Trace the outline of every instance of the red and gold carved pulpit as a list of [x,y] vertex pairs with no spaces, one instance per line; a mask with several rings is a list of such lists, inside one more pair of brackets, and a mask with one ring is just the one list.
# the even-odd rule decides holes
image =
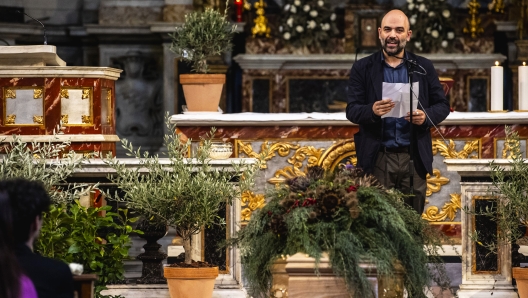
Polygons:
[[[115,156],[115,143],[120,140],[116,134],[114,114],[115,106],[115,82],[119,77],[122,70],[106,67],[88,67],[68,66],[56,55],[54,46],[22,46],[0,47],[0,89],[1,108],[0,134],[8,136],[18,134],[24,142],[39,141],[70,141],[72,150],[79,153],[87,153],[98,152],[104,154],[110,152]],[[2,142],[7,142],[12,138],[6,137]],[[57,131],[59,124],[61,128]]]

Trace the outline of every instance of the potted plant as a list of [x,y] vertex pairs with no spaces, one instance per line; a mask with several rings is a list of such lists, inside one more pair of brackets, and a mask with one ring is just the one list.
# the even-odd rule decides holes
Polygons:
[[[124,138],[122,142],[129,155],[138,159],[138,166],[134,168],[128,167],[115,158],[108,158],[104,161],[117,172],[109,178],[126,194],[116,199],[126,202],[129,207],[147,218],[153,217],[176,229],[178,235],[182,237],[186,261],[163,268],[167,280],[171,297],[211,297],[215,280],[218,275],[218,267],[205,262],[193,261],[191,240],[192,236],[200,233],[203,227],[223,223],[218,214],[220,208],[240,197],[242,191],[249,189],[253,181],[253,176],[258,168],[258,164],[241,163],[229,165],[230,169],[214,167],[209,157],[209,153],[215,129],[202,138],[200,146],[191,149],[191,140],[182,141],[181,135],[176,133],[176,127],[170,124],[167,116],[167,126],[170,132],[164,138],[168,158],[162,160],[157,156],[150,156],[147,152],[142,155]],[[233,179],[238,179],[238,185],[233,184]],[[189,152],[193,158],[188,158]]]
[[208,74],[209,69],[207,59],[216,56],[220,55],[228,51],[232,48],[232,39],[237,26],[230,23],[227,19],[227,6],[223,14],[211,8],[206,8],[204,12],[193,11],[185,16],[185,22],[180,26],[176,27],[174,32],[170,35],[172,39],[171,50],[178,55],[185,61],[191,64],[192,70],[197,74],[181,74],[180,79],[183,89],[188,111],[210,111],[214,112],[218,111],[218,106],[225,81],[225,74]]
[[[303,281],[305,293],[310,292],[313,296],[322,297],[329,293],[339,292],[339,298],[345,295],[368,298],[375,295],[367,277],[373,272],[378,279],[392,277],[394,282],[400,278],[403,283],[398,289],[384,286],[391,294],[397,293],[403,295],[403,284],[411,297],[425,297],[424,288],[434,279],[438,285],[449,286],[449,281],[437,252],[441,243],[440,233],[421,219],[419,214],[403,203],[401,193],[384,190],[373,176],[363,174],[359,169],[342,169],[336,174],[324,173],[321,168],[314,167],[309,169],[307,175],[290,179],[287,184],[269,192],[267,205],[252,217],[248,224],[231,243],[240,247],[243,268],[252,297],[283,297],[295,281],[298,290],[301,272],[307,279],[306,270],[311,270],[312,278]],[[321,282],[320,276],[327,276],[329,271],[344,280],[343,291],[334,291],[335,279],[330,284],[313,288],[313,284]],[[314,258],[313,267],[304,260],[299,260],[298,252]],[[282,279],[283,288],[272,287],[278,283],[273,279]],[[297,293],[288,292],[289,297],[299,297]],[[317,290],[326,292],[315,294]]]
[[[526,220],[528,217],[528,195],[526,191],[528,188],[528,164],[522,156],[520,139],[517,132],[513,131],[511,127],[506,126],[505,130],[506,134],[505,145],[510,151],[511,160],[508,166],[502,167],[493,160],[490,164],[490,173],[493,187],[490,192],[490,196],[498,198],[496,203],[482,210],[473,211],[478,215],[486,216],[496,223],[498,232],[492,236],[487,237],[474,233],[473,238],[478,244],[483,246],[491,253],[496,253],[498,247],[504,244],[511,244],[517,247],[517,241],[525,235],[526,227]],[[512,268],[513,277],[516,279],[518,290],[520,297],[528,297],[528,268],[520,268],[518,262],[512,266],[518,266]]]

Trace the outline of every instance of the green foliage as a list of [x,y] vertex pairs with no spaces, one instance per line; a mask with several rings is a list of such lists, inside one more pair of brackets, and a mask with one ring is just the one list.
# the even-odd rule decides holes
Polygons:
[[[165,135],[164,142],[168,151],[168,159],[161,159],[157,156],[149,156],[148,151],[141,155],[140,149],[134,150],[133,145],[125,139],[122,140],[123,147],[127,150],[129,156],[134,156],[139,162],[139,166],[134,169],[127,167],[115,158],[106,158],[105,163],[115,170],[116,174],[108,178],[126,193],[121,198],[116,193],[113,198],[127,203],[128,207],[149,219],[155,219],[175,228],[183,240],[186,253],[186,263],[191,263],[190,242],[191,236],[200,232],[202,227],[213,225],[219,222],[223,223],[217,214],[222,204],[226,202],[230,204],[234,199],[239,199],[242,191],[247,190],[252,185],[254,173],[258,170],[258,165],[241,164],[230,164],[231,169],[214,167],[209,156],[212,138],[215,132],[214,127],[209,134],[202,138],[200,146],[191,151],[191,139],[183,142],[180,134],[176,134],[176,127],[170,124],[167,114],[167,127],[172,133]],[[240,178],[237,188],[231,181],[238,178]],[[186,157],[192,151],[194,158]]]
[[[50,211],[45,215],[41,234],[35,244],[35,250],[44,256],[62,260],[68,263],[78,263],[83,265],[85,273],[95,273],[99,277],[96,288],[96,292],[99,296],[100,291],[106,288],[105,285],[121,281],[124,276],[123,259],[128,258],[128,251],[131,245],[129,235],[133,232],[140,232],[133,229],[131,225],[138,218],[128,218],[128,210],[120,208],[118,212],[111,212],[110,206],[84,208],[77,201],[73,204],[67,205],[53,205]],[[107,212],[105,216],[100,216],[103,211]]]
[[490,189],[490,196],[495,197],[500,200],[500,204],[495,204],[496,208],[487,208],[484,210],[475,210],[475,214],[486,216],[496,222],[499,233],[496,239],[478,239],[478,235],[474,234],[472,239],[477,241],[479,245],[483,245],[492,252],[496,252],[497,247],[504,244],[514,243],[523,236],[526,220],[528,217],[528,164],[522,156],[521,147],[519,137],[517,132],[513,131],[511,127],[507,126],[505,129],[506,133],[505,146],[509,148],[511,153],[511,160],[508,166],[504,167],[500,166],[494,160],[490,164],[492,183],[494,189]]
[[282,40],[286,43],[290,44],[297,48],[308,47],[312,47],[316,49],[322,49],[326,47],[330,38],[336,36],[339,32],[335,24],[336,16],[332,11],[328,1],[320,0],[287,0],[283,8],[281,25],[279,28]]
[[56,204],[61,204],[72,201],[83,193],[90,191],[85,189],[86,185],[70,185],[58,189],[57,185],[63,183],[67,177],[71,176],[75,169],[80,168],[86,159],[82,154],[71,153],[67,151],[70,145],[70,141],[51,143],[53,142],[33,142],[28,144],[22,141],[19,136],[13,134],[13,140],[2,148],[6,153],[0,161],[0,179],[16,178],[19,177],[31,180],[42,181],[52,200]]
[[254,297],[268,297],[271,284],[271,266],[280,256],[291,255],[299,252],[306,253],[318,261],[324,252],[328,253],[334,273],[344,278],[350,292],[356,297],[372,298],[373,294],[370,284],[358,263],[366,261],[373,262],[377,268],[378,276],[393,276],[397,260],[405,268],[404,283],[410,297],[425,297],[423,290],[432,279],[445,288],[450,284],[438,252],[441,245],[440,232],[431,227],[412,209],[403,202],[401,193],[383,190],[373,176],[364,176],[360,171],[344,169],[335,176],[329,175],[323,178],[303,177],[297,177],[287,185],[272,190],[266,195],[270,202],[262,209],[253,215],[248,224],[230,244],[237,245],[240,249],[245,276]]
[[406,4],[403,8],[404,13],[409,17],[410,27],[413,33],[409,48],[414,51],[427,53],[443,51],[446,52],[448,48],[452,46],[455,36],[454,25],[452,19],[452,7],[444,0],[407,0]]
[[236,29],[236,25],[232,25],[227,19],[227,7],[223,14],[211,8],[206,8],[204,12],[195,11],[186,15],[184,24],[175,28],[175,32],[170,35],[172,39],[171,50],[180,56],[185,61],[192,65],[192,70],[201,73],[207,73],[208,69],[207,58],[223,54],[232,48],[232,39]]

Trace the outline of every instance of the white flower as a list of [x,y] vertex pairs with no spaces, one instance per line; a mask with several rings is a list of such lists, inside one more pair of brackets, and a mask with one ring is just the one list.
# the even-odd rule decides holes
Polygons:
[[326,23],[322,24],[321,23],[321,27],[323,31],[328,31],[330,28],[330,24]]
[[302,26],[298,25],[297,27],[296,25],[296,31],[300,33],[301,33],[305,30],[304,29]]
[[431,28],[429,27],[426,28],[426,33],[430,34],[431,32]]
[[445,40],[444,39],[441,43],[441,45],[444,49],[445,48],[448,46],[448,42]]
[[447,38],[450,40],[454,39],[455,35],[454,36],[454,32],[448,32],[447,34]]
[[316,26],[316,22],[312,20],[311,20],[307,22],[307,28],[312,29],[314,29]]
[[289,40],[291,38],[291,34],[288,32],[287,32],[283,34],[283,38],[286,40]]
[[291,17],[289,18],[288,18],[287,22],[286,22],[288,26],[292,27],[293,25],[293,18]]
[[422,11],[426,11],[426,9],[425,4],[420,4],[418,9],[420,10],[418,11],[424,12]]
[[296,12],[296,7],[295,6],[291,6],[290,12],[295,14]]
[[308,5],[304,5],[303,9],[306,13],[307,12],[310,10],[310,6]]
[[295,0],[294,3],[295,6],[300,6],[301,5],[301,1],[299,0]]
[[334,13],[332,13],[330,17],[331,22],[332,21],[335,21],[336,19],[336,14]]
[[414,9],[414,5],[415,4],[412,3],[408,4],[408,8],[409,10],[413,10]]
[[437,30],[433,30],[431,33],[431,36],[434,38],[438,38],[439,36],[439,32]]
[[283,26],[279,26],[279,32],[282,32],[283,30]]
[[416,22],[416,18],[411,17],[409,20],[411,25],[414,25]]
[[324,7],[324,1],[320,0],[317,2],[318,6],[322,7],[323,5]]
[[313,10],[311,11],[310,12],[310,16],[315,18],[316,16],[317,18],[318,12],[314,10]]
[[450,16],[450,11],[446,9],[447,10],[443,10],[442,12],[442,16],[445,18],[449,18]]
[[432,11],[428,13],[429,18],[430,17],[434,17],[435,16],[435,12],[433,11]]
[[412,0],[407,0],[407,3],[412,3],[414,1]]
[[284,6],[284,11],[289,11],[290,9],[290,4],[288,4]]
[[421,46],[421,42],[418,41],[414,43],[414,45],[416,48],[420,48]]

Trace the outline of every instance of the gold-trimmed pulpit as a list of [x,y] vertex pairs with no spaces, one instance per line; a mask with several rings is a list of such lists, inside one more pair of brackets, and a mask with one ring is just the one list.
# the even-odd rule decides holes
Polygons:
[[[23,141],[70,141],[72,150],[79,153],[99,153],[106,154],[110,152],[115,155],[116,142],[120,140],[116,134],[114,113],[115,109],[115,82],[119,77],[122,70],[106,67],[90,67],[68,66],[57,56],[55,46],[41,45],[37,46],[0,46],[0,98],[2,102],[1,108],[0,134],[8,136],[16,134],[21,136]],[[7,142],[12,139],[6,136],[1,142]]]

